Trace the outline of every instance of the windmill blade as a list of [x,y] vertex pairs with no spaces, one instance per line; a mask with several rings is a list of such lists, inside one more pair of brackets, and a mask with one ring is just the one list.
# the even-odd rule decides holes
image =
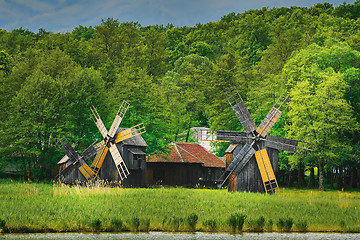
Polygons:
[[227,141],[233,143],[251,144],[253,140],[252,137],[249,137],[249,134],[245,132],[232,131],[224,130],[217,130],[216,132],[216,136],[219,141]]
[[65,136],[64,136],[56,142],[56,145],[68,156],[70,160],[74,162],[78,161],[81,157],[78,152],[76,152],[69,142]]
[[246,107],[244,102],[236,88],[233,88],[227,92],[224,93],[228,101],[235,113],[242,125],[246,132],[249,133],[253,132],[256,128],[256,126],[251,116]]
[[79,163],[80,163],[80,165],[79,170],[86,179],[87,180],[88,180],[96,174],[94,172],[83,159],[81,159]]
[[115,142],[117,143],[121,141],[123,141],[130,138],[141,134],[146,132],[145,127],[143,123],[141,123],[139,124],[127,129],[120,132],[115,135]]
[[103,138],[107,138],[108,137],[108,133],[105,126],[102,121],[99,114],[94,106],[92,106],[90,107],[92,118],[92,119],[96,125],[103,137]]
[[95,170],[96,171],[95,175],[97,175],[103,163],[109,149],[106,145],[105,141],[101,141],[101,142],[97,144],[97,146],[99,149],[94,159],[94,160],[91,165],[91,168]]
[[226,142],[237,143],[241,143],[245,144],[246,143],[250,144],[252,142],[252,138],[248,136],[248,133],[235,131],[225,130],[214,130],[200,129],[198,133],[198,140],[201,141],[207,141]]
[[99,147],[97,143],[97,140],[95,141],[86,149],[82,152],[81,157],[86,161],[90,160],[92,157],[96,155],[99,150]]
[[265,147],[273,148],[279,150],[281,150],[305,156],[312,156],[312,148],[314,144],[306,142],[289,139],[275,136],[268,135],[267,134],[266,139],[261,139],[266,142],[265,143]]
[[123,100],[123,101],[119,109],[113,122],[111,127],[110,128],[108,135],[111,137],[109,138],[113,138],[124,116],[126,112],[130,105],[127,101]]
[[110,148],[109,149],[112,156],[112,158],[118,171],[121,181],[129,175],[129,172],[122,157],[121,156],[116,146],[116,144],[112,144]]
[[[220,178],[221,179],[225,178],[224,179],[222,185],[224,184],[231,174],[233,174],[236,176],[239,174],[249,161],[254,154],[256,150],[252,147],[253,143],[251,144],[245,144],[227,168]],[[230,184],[233,180],[232,178],[229,183]]]
[[262,149],[255,152],[255,157],[257,162],[264,186],[266,193],[271,193],[275,192],[275,189],[279,189],[276,178],[267,153],[266,149]]
[[[288,101],[289,97],[288,96],[286,97],[282,100],[283,96],[283,93],[278,99],[272,108],[262,122],[256,129],[257,133],[258,133],[262,136],[265,137],[280,117],[283,111],[285,111],[288,106],[290,102]],[[282,101],[280,105],[277,105],[281,99]]]

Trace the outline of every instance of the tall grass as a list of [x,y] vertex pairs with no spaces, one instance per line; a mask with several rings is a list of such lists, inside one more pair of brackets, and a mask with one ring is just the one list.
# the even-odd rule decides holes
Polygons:
[[[190,189],[180,188],[140,189],[109,188],[94,186],[90,188],[76,186],[71,187],[54,184],[15,182],[0,180],[0,217],[6,224],[5,231],[12,232],[77,231],[147,231],[151,230],[168,231],[208,231],[231,232],[232,228],[227,221],[234,214],[240,212],[244,214],[249,221],[244,224],[243,231],[253,231],[257,228],[262,231],[280,231],[277,226],[280,220],[292,218],[294,225],[289,231],[333,231],[360,232],[360,226],[357,214],[360,207],[360,192],[345,192],[333,191],[321,192],[306,190],[282,189],[281,195],[267,195],[255,193],[229,193],[225,190]],[[199,217],[193,223],[194,228],[189,228],[188,216],[194,214]],[[133,218],[138,218],[139,224]]]

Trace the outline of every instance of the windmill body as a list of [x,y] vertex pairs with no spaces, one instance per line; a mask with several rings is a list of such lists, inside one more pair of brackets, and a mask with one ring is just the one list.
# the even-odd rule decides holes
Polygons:
[[280,96],[265,118],[257,128],[244,102],[236,88],[234,88],[225,93],[227,99],[245,131],[245,132],[222,130],[207,131],[200,132],[199,138],[204,141],[215,141],[230,142],[238,145],[233,151],[232,160],[219,180],[223,185],[226,183],[230,184],[236,179],[237,183],[235,188],[239,191],[245,191],[274,193],[276,189],[279,189],[275,174],[278,167],[278,159],[277,150],[282,150],[306,156],[310,156],[312,149],[312,144],[305,142],[268,135],[269,132],[281,115],[286,109],[290,103],[288,97]]

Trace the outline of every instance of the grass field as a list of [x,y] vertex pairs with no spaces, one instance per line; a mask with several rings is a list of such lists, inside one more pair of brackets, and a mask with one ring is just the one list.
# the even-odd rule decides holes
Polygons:
[[[131,231],[210,231],[218,232],[245,231],[285,231],[360,232],[359,212],[360,204],[360,192],[327,191],[282,189],[281,194],[268,195],[251,193],[229,193],[225,190],[190,189],[182,188],[169,188],[143,189],[66,187],[56,184],[13,182],[6,180],[0,180],[0,230],[8,232],[48,232],[79,231],[83,232],[98,231],[110,231],[114,232]],[[241,219],[244,219],[244,226],[240,226]]]

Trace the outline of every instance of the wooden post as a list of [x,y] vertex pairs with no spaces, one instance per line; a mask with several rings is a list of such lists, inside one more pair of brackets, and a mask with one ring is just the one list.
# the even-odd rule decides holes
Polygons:
[[[236,180],[237,180],[235,175],[233,174],[231,174],[229,178],[231,180],[233,179],[232,183],[229,186],[228,191],[231,192],[235,192],[236,190]],[[232,162],[233,158],[233,150],[232,152],[226,153],[226,167]],[[236,144],[231,144],[234,145],[238,145]]]

